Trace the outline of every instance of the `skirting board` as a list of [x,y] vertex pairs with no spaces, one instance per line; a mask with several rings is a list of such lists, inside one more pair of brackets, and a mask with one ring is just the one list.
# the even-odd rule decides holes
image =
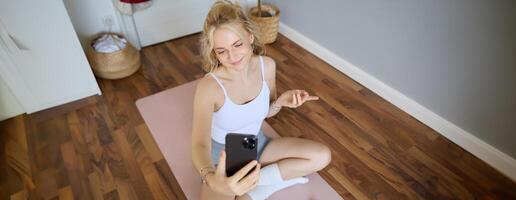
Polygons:
[[286,25],[280,22],[279,32],[288,38],[341,72],[345,74],[374,92],[383,98],[417,119],[447,138],[487,163],[516,182],[516,160],[468,132],[462,129],[451,122],[443,118],[391,87],[350,63],[319,44]]

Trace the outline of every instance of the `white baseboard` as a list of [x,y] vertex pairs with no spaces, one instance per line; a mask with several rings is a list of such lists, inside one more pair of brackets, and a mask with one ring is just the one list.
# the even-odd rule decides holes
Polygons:
[[279,32],[308,51],[320,58],[335,68],[371,90],[383,98],[401,109],[422,122],[444,136],[498,170],[516,182],[516,160],[492,146],[481,140],[475,136],[436,114],[413,100],[364,71],[345,60],[324,47],[293,29],[280,22]]

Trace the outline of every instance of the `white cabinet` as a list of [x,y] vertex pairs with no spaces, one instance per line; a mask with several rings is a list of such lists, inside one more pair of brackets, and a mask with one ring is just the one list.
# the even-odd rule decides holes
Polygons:
[[58,0],[39,1],[35,0],[0,0],[0,77],[12,94],[19,102],[25,113],[31,113],[79,99],[101,93],[78,39],[62,1]]
[[10,90],[6,85],[3,80],[0,79],[0,121],[20,114],[24,113],[23,107],[19,104],[19,102]]

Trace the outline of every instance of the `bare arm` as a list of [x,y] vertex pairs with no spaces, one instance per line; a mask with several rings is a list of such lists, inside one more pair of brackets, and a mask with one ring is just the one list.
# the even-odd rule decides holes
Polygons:
[[209,87],[208,81],[205,77],[199,81],[196,90],[193,105],[192,142],[192,160],[194,165],[198,172],[202,169],[212,166],[211,153],[211,129],[212,115],[214,107],[214,99]]
[[280,110],[281,110],[282,106],[277,104],[276,102],[277,98],[276,81],[276,64],[273,59],[272,59],[268,57],[264,57],[265,62],[265,68],[266,80],[270,88],[270,104],[269,111],[267,115],[267,118],[275,116]]
[[269,109],[269,114],[268,112],[267,118],[272,117],[277,114],[281,110],[282,106],[277,104],[276,101],[272,101],[274,102],[271,102]]

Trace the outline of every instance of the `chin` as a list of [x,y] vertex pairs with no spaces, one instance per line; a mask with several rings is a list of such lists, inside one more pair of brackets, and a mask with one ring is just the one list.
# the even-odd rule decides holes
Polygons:
[[239,71],[243,70],[245,65],[242,63],[241,63],[237,65],[232,65],[232,68]]

